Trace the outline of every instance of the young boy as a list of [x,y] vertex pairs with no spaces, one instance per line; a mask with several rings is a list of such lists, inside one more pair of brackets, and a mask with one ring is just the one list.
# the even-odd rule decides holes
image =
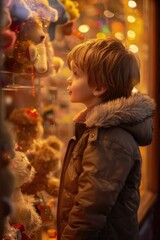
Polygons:
[[138,93],[133,94],[132,89],[140,80],[139,62],[133,53],[129,52],[118,39],[94,39],[74,47],[68,56],[68,64],[73,74],[67,80],[68,85],[67,89],[70,96],[71,102],[84,104],[87,108],[75,117],[75,137],[70,140],[63,164],[57,214],[57,218],[58,240],[138,240],[138,228],[137,213],[140,201],[139,190],[141,175],[141,158],[139,146],[145,146],[151,143],[152,139],[152,116],[155,109],[155,103],[150,97],[144,94]]

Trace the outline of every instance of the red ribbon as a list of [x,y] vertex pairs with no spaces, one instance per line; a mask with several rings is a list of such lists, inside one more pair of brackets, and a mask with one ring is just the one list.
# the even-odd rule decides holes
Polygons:
[[33,118],[37,118],[38,116],[37,110],[35,109],[28,109],[27,112],[27,114]]
[[21,234],[22,238],[21,236],[21,240],[33,240],[31,238],[26,235],[24,231],[25,231],[24,226],[25,225],[19,224],[13,224],[12,227],[14,227],[14,228],[19,230]]

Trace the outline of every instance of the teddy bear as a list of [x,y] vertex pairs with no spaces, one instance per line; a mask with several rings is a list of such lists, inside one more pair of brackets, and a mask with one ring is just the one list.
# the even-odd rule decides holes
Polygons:
[[64,62],[61,58],[54,55],[54,50],[49,37],[47,33],[43,29],[43,27],[40,19],[35,17],[36,18],[29,18],[28,20],[21,22],[16,21],[12,22],[11,29],[16,32],[17,38],[15,43],[14,48],[6,53],[5,70],[15,72],[19,72],[32,73],[34,74],[34,78],[39,77],[43,77],[47,76],[52,73],[53,74],[57,73],[62,67]]
[[35,176],[32,182],[31,183],[27,183],[23,186],[22,191],[25,193],[31,194],[35,194],[41,191],[45,191],[46,192],[50,195],[56,197],[58,196],[59,186],[59,175],[61,167],[61,160],[60,162],[62,147],[63,145],[61,141],[55,136],[49,136],[48,138],[44,139],[37,139],[32,145],[31,149],[27,152],[27,156],[33,167],[35,168],[36,172]]
[[10,214],[9,219],[9,223],[11,227],[15,224],[21,224],[24,228],[25,232],[27,236],[32,237],[36,231],[37,232],[40,229],[41,225],[41,219],[39,215],[36,211],[33,205],[34,205],[34,196],[24,195],[21,190],[21,187],[24,183],[32,181],[33,178],[35,174],[35,170],[28,159],[25,153],[19,151],[15,151],[15,156],[12,160],[9,165],[9,167],[15,179],[15,184],[14,189],[12,194],[12,198],[13,212]]
[[62,69],[64,62],[60,57],[56,56],[55,57],[54,50],[53,45],[52,45],[50,37],[48,33],[48,29],[51,23],[52,24],[56,24],[58,20],[59,16],[58,14],[60,10],[60,8],[63,9],[62,4],[58,3],[58,1],[56,5],[52,3],[47,0],[36,1],[30,0],[26,0],[27,5],[29,6],[32,11],[36,11],[42,23],[43,29],[46,34],[45,37],[44,41],[36,45],[37,55],[34,62],[34,73],[35,77],[39,77],[44,76],[42,77],[47,77],[52,74],[55,74]]
[[16,72],[22,72],[33,73],[34,71],[34,63],[37,58],[39,58],[39,54],[37,49],[37,45],[41,43],[42,43],[45,38],[45,33],[43,30],[42,24],[39,18],[34,16],[33,16],[23,21],[12,21],[12,25],[11,23],[10,29],[16,33],[16,41],[13,48],[10,51],[6,52],[6,54],[5,69],[9,71]]
[[20,150],[26,152],[31,146],[35,140],[36,139],[42,138],[43,134],[43,131],[42,118],[39,114],[37,110],[35,108],[31,108],[28,107],[24,108],[15,108],[10,114],[8,118],[8,121],[12,124],[13,128],[13,132],[15,133],[16,147],[17,150]]

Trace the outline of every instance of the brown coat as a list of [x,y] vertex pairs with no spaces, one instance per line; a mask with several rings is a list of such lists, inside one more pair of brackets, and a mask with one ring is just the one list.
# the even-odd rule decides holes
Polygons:
[[[138,240],[138,229],[137,212],[140,200],[139,191],[141,176],[141,157],[138,145],[144,146],[150,144],[152,139],[152,121],[151,117],[155,108],[154,100],[145,95],[137,93],[127,99],[123,98],[96,106],[88,113],[84,112],[80,113],[76,120],[75,137],[70,140],[64,161],[62,173],[57,215],[58,240]],[[85,115],[86,123],[78,123]]]

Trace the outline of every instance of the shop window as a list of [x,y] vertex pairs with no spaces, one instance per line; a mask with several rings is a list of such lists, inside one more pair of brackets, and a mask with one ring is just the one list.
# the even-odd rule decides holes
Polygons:
[[[65,149],[66,143],[73,134],[72,119],[75,113],[82,109],[82,105],[74,105],[70,104],[66,89],[66,79],[70,74],[66,61],[67,54],[77,44],[92,38],[102,38],[115,37],[124,42],[124,44],[140,58],[141,66],[141,83],[135,88],[155,98],[154,63],[154,55],[155,51],[154,46],[154,25],[154,4],[147,0],[140,1],[118,0],[86,0],[68,1],[68,5],[62,0],[52,5],[52,6],[40,4],[42,1],[36,1],[26,0],[26,5],[22,5],[22,12],[18,10],[20,6],[13,1],[13,5],[4,6],[10,15],[8,19],[8,25],[2,21],[1,29],[6,29],[10,28],[10,42],[13,46],[4,46],[0,56],[1,62],[0,81],[0,85],[2,89],[2,97],[5,119],[11,123],[16,136],[20,136],[16,139],[15,150],[24,152],[35,161],[42,157],[43,162],[40,169],[36,169],[43,172],[46,181],[50,180],[51,187],[54,191],[49,188],[47,192],[45,190],[48,182],[42,181],[40,185],[27,185],[24,188],[28,193],[35,194],[35,205],[42,217],[43,230],[38,237],[45,239],[47,231],[55,226],[56,216],[57,193],[61,163]],[[141,149],[143,161],[142,168],[141,203],[139,210],[139,223],[143,219],[146,213],[155,200],[157,188],[157,177],[152,172],[156,173],[155,141],[154,139],[152,145]],[[49,165],[50,155],[55,156],[55,166]],[[47,164],[41,155],[49,158]],[[49,171],[53,166],[54,174]],[[28,120],[29,127],[24,126]],[[35,129],[35,136],[33,132],[31,129]],[[32,151],[29,147],[33,144]],[[56,8],[58,10],[59,18],[57,14]],[[44,147],[47,151],[42,151]],[[1,16],[5,17],[4,12]]]

